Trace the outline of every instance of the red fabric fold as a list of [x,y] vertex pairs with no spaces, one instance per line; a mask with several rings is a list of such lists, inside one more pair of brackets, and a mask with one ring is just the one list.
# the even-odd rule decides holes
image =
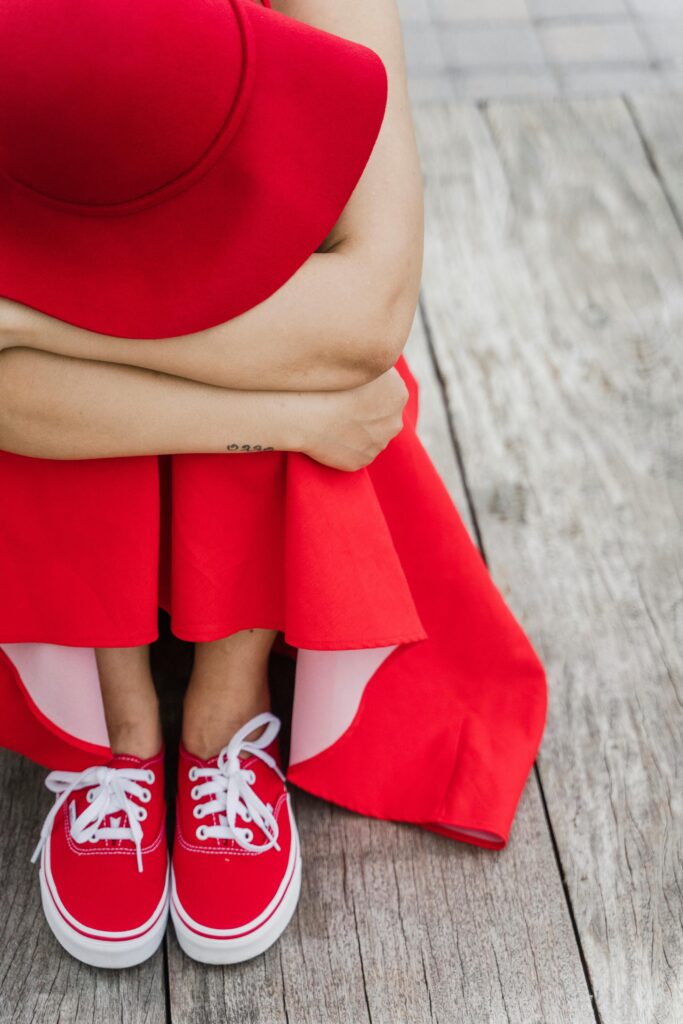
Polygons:
[[[234,455],[198,454],[120,459],[64,461],[33,459],[0,452],[0,493],[5,495],[0,543],[3,585],[0,591],[0,642],[37,642],[92,647],[134,646],[156,639],[158,605],[170,612],[173,633],[189,641],[211,641],[248,627],[278,628],[291,646],[318,649],[362,648],[414,641],[426,635],[374,486],[372,466],[348,474],[322,465],[305,455],[275,451]],[[416,413],[415,381],[412,398],[404,411],[405,433],[413,432]],[[405,380],[412,379],[406,364],[401,360]]]

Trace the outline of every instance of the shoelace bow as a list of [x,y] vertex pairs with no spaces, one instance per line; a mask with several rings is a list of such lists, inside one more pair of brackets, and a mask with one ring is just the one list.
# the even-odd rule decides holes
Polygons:
[[[138,871],[143,872],[141,847],[143,835],[140,820],[146,816],[146,811],[130,799],[134,796],[147,803],[150,792],[138,783],[150,781],[148,770],[124,767],[112,768],[105,766],[92,766],[80,773],[53,771],[46,777],[45,784],[49,790],[59,795],[44,822],[39,841],[30,860],[35,863],[50,834],[56,816],[71,794],[80,789],[93,787],[93,796],[85,809],[70,822],[70,835],[77,844],[108,839],[131,839],[135,845]],[[102,825],[104,818],[120,813],[125,814],[129,826]]]
[[[212,800],[195,806],[201,809],[200,817],[218,814],[219,825],[202,826],[204,837],[235,840],[243,849],[254,852],[262,852],[273,847],[280,850],[278,842],[279,828],[271,806],[263,802],[250,786],[255,780],[250,769],[243,768],[240,752],[256,755],[285,781],[285,777],[272,756],[265,751],[280,730],[280,720],[270,712],[263,712],[249,721],[235,733],[230,741],[219,753],[216,767],[193,767],[193,780],[204,776],[208,780],[194,787],[193,796],[197,799],[206,796],[213,796]],[[266,843],[254,844],[245,837],[253,830],[235,824],[238,815],[244,820],[254,823],[265,835]],[[245,737],[261,725],[266,727],[255,740],[249,741]]]

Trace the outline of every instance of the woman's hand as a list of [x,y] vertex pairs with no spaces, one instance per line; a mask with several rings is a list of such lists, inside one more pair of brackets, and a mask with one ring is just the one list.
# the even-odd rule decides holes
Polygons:
[[393,367],[374,379],[357,387],[342,391],[319,392],[307,396],[312,414],[304,425],[305,437],[298,449],[317,461],[337,469],[351,471],[367,466],[401,430],[403,425],[402,413],[408,398],[408,390],[399,372]]
[[239,454],[267,450],[304,452],[317,461],[339,469],[354,470],[367,465],[400,430],[408,390],[394,367],[367,383],[345,391],[303,392],[242,391],[225,389],[131,367],[93,362],[12,346],[0,352],[0,450],[38,458],[67,460],[197,452]]

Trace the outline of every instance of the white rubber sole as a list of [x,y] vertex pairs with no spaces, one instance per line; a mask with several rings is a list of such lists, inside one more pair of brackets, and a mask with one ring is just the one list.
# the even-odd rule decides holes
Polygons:
[[42,856],[40,872],[41,901],[45,917],[51,930],[62,947],[77,960],[94,967],[120,969],[134,966],[143,962],[153,955],[161,944],[167,927],[170,899],[168,875],[162,900],[151,919],[154,923],[142,933],[128,938],[113,939],[84,934],[69,924],[65,917],[65,911],[59,909],[50,890],[45,873],[50,868]]
[[[196,923],[196,928],[191,927],[182,919],[191,920],[179,902],[172,873],[172,893],[170,913],[180,947],[191,958],[201,963],[217,965],[239,963],[260,955],[276,941],[287,927],[296,909],[300,897],[302,866],[298,836],[292,819],[292,846],[293,852],[288,871],[278,893],[272,902],[277,905],[265,921],[245,934],[229,935],[225,933],[210,935]],[[239,931],[244,932],[248,925]]]

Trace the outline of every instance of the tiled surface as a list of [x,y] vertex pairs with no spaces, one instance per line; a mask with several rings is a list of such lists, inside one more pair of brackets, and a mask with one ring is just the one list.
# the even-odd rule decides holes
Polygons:
[[537,21],[557,19],[584,19],[589,21],[593,19],[604,18],[627,18],[629,11],[627,0],[527,0],[527,4],[530,15]]
[[522,24],[471,27],[464,23],[460,25],[451,24],[443,27],[438,34],[438,40],[445,53],[447,68],[470,70],[505,68],[510,66],[523,67],[536,67],[546,62],[539,38],[530,26]]
[[549,62],[561,66],[576,64],[611,65],[637,62],[647,64],[647,55],[640,34],[634,25],[625,21],[608,23],[587,23],[545,24],[538,29],[543,49]]
[[599,95],[659,91],[680,91],[683,87],[683,0],[398,0],[404,27],[411,91],[415,101],[458,97],[474,99],[544,95]]
[[526,21],[528,16],[525,0],[457,0],[427,0],[436,19],[448,22],[491,20],[495,21],[516,20]]

